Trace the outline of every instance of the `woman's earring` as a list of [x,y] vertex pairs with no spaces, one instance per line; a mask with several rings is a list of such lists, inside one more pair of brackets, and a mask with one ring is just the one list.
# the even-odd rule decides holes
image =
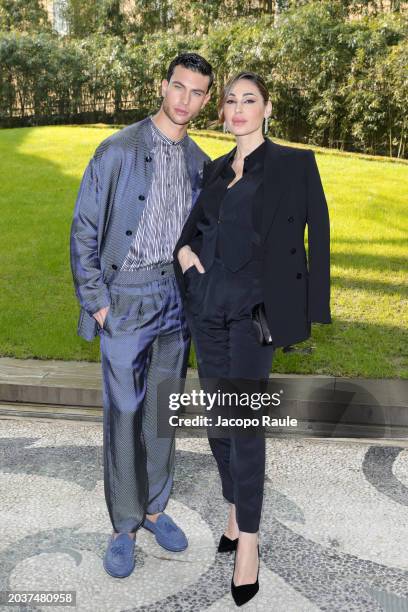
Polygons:
[[224,120],[223,127],[223,131],[224,133],[228,133],[228,130],[226,126],[226,122]]
[[269,119],[270,118],[266,117],[264,119],[264,135],[266,136],[268,134],[269,126]]

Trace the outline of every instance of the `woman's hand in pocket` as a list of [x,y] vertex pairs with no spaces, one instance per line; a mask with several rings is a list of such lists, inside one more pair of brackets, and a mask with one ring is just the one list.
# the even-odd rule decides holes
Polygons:
[[199,258],[196,253],[191,250],[190,246],[186,245],[179,250],[177,257],[179,262],[182,269],[183,275],[190,267],[195,266],[200,273],[204,273],[205,270],[201,263]]

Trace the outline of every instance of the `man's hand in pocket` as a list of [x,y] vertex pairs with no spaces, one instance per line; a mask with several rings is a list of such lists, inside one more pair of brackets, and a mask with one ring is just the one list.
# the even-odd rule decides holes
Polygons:
[[101,328],[103,327],[106,317],[110,307],[108,306],[107,306],[94,313],[93,316],[97,321]]

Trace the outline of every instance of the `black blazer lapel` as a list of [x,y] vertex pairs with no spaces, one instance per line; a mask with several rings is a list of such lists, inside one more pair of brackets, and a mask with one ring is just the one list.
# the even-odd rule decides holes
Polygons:
[[[263,196],[261,241],[264,241],[272,223],[286,188],[288,179],[287,172],[286,155],[290,152],[268,139],[264,165]],[[221,172],[228,159],[235,154],[236,146],[234,149],[214,162],[209,163],[208,172],[205,172],[205,185],[213,182]]]
[[204,175],[205,179],[203,182],[203,186],[211,183],[216,180],[216,179],[222,170],[224,166],[227,162],[229,158],[234,156],[236,149],[236,147],[229,152],[216,160],[208,163],[208,167],[205,170]]

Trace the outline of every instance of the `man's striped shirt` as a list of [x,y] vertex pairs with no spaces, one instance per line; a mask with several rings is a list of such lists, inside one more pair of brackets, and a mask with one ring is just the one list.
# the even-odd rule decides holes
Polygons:
[[183,150],[182,143],[183,139],[177,142],[173,141],[160,131],[150,117],[153,141],[152,157],[153,169],[152,182],[136,234],[120,271],[129,271],[144,267],[150,268],[159,264],[171,263],[173,259],[172,253],[191,208],[192,198],[191,185]]

